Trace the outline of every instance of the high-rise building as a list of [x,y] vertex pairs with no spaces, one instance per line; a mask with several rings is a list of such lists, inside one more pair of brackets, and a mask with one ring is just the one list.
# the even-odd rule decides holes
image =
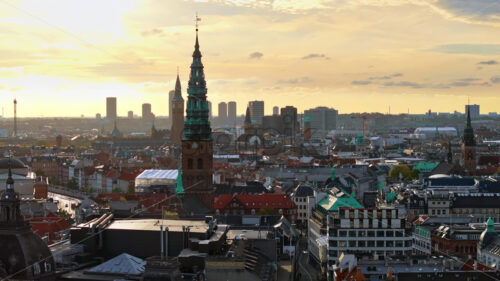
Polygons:
[[128,111],[128,116],[127,114],[128,118],[129,119],[133,119],[133,111]]
[[468,109],[467,114],[467,121],[466,126],[464,130],[462,145],[462,165],[468,175],[474,175],[476,168],[476,145],[474,133],[471,123],[471,118],[470,109]]
[[220,123],[225,125],[227,123],[227,119],[228,115],[227,114],[228,108],[226,103],[224,102],[222,102],[218,104],[218,118]]
[[117,117],[117,98],[115,97],[107,97],[106,100],[106,118],[110,120],[115,120]]
[[181,143],[182,136],[184,123],[184,101],[182,97],[181,83],[180,82],[179,75],[177,75],[176,83],[173,97],[171,100],[171,104],[172,114],[170,117],[172,120],[170,140],[174,143],[179,144]]
[[318,107],[311,109],[304,111],[304,116],[309,117],[310,123],[311,132],[312,136],[316,136],[318,137],[326,135],[330,131],[336,129],[338,111],[332,108],[322,107]]
[[273,115],[279,115],[279,107],[278,106],[274,106],[273,109]]
[[264,115],[264,101],[250,101],[249,104],[251,118],[251,122],[254,124],[262,125],[262,119]]
[[150,103],[146,103],[142,104],[142,118],[145,119],[149,120],[152,119],[152,108]]
[[228,104],[228,124],[233,126],[236,124],[237,114],[237,106],[236,102],[232,101],[231,100]]
[[206,84],[198,38],[198,27],[196,30],[196,38],[195,49],[192,55],[193,59],[190,76],[188,84],[188,95],[186,115],[184,126],[182,144],[182,181],[186,189],[186,194],[195,195],[205,205],[212,209],[213,207],[215,196],[213,185],[213,143],[211,133],[211,128],[209,118],[209,103],[207,100],[207,91]]
[[283,127],[284,131],[281,133],[287,136],[295,136],[295,134],[299,131],[300,127],[299,123],[297,119],[297,108],[292,106],[287,106],[283,108],[281,108],[281,117],[283,120]]
[[467,114],[470,110],[470,117],[473,118],[479,118],[480,116],[480,105],[474,104],[472,105],[465,105],[465,114]]

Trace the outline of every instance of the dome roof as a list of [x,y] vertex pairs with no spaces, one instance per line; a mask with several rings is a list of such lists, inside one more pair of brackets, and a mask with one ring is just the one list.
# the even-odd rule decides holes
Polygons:
[[496,239],[498,235],[495,230],[493,219],[489,218],[486,223],[486,228],[482,233],[479,240],[479,244],[481,248],[487,247],[490,243]]
[[[54,280],[55,264],[50,251],[47,246],[38,235],[34,233],[28,227],[22,230],[2,231],[0,234],[0,247],[3,251],[0,251],[0,268],[0,279],[7,276],[1,276],[2,272],[5,272],[9,275],[16,274],[12,279],[39,280]],[[28,268],[27,271],[22,269]]]
[[12,169],[15,169],[26,168],[26,165],[20,160],[16,158],[10,158],[12,159],[6,158],[1,158],[0,161],[0,169],[8,169],[9,167],[9,159],[10,161],[10,165]]

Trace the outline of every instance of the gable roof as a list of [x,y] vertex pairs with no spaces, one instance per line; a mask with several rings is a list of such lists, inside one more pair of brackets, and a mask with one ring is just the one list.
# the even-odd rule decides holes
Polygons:
[[122,275],[140,275],[144,272],[144,268],[146,261],[128,254],[124,253],[120,255],[88,270],[89,273],[102,273]]

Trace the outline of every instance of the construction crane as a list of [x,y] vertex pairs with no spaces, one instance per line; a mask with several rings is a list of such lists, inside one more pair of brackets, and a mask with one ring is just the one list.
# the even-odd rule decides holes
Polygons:
[[366,123],[367,119],[371,118],[367,115],[364,114],[360,116],[351,116],[351,118],[356,119],[354,118],[358,118],[362,119],[362,129],[363,139],[367,138],[366,137]]

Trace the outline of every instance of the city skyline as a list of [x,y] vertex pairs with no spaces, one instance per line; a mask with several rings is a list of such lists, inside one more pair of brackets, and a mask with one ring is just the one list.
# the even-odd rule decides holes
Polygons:
[[168,92],[174,88],[177,65],[185,97],[189,70],[189,51],[193,46],[194,15],[197,10],[202,20],[199,40],[204,46],[204,60],[208,66],[208,99],[215,104],[236,100],[239,115],[244,113],[249,100],[265,100],[265,115],[272,114],[272,106],[296,106],[299,112],[318,106],[334,107],[339,113],[362,112],[387,112],[390,106],[392,113],[413,113],[462,111],[470,95],[471,103],[480,104],[482,113],[497,111],[500,100],[500,46],[494,35],[500,23],[496,16],[500,9],[498,2],[483,0],[468,5],[456,1],[351,1],[347,4],[334,1],[265,2],[211,1],[170,1],[166,3],[143,1],[91,1],[77,5],[54,0],[41,3],[34,1],[13,1],[2,3],[5,8],[0,13],[0,24],[5,40],[0,43],[3,64],[0,68],[0,102],[4,110],[4,117],[13,117],[12,99],[18,99],[18,117],[53,116],[93,116],[105,113],[104,97],[115,96],[118,100],[118,116],[126,116],[128,111],[140,112],[142,103],[151,103],[157,116],[168,116]]

